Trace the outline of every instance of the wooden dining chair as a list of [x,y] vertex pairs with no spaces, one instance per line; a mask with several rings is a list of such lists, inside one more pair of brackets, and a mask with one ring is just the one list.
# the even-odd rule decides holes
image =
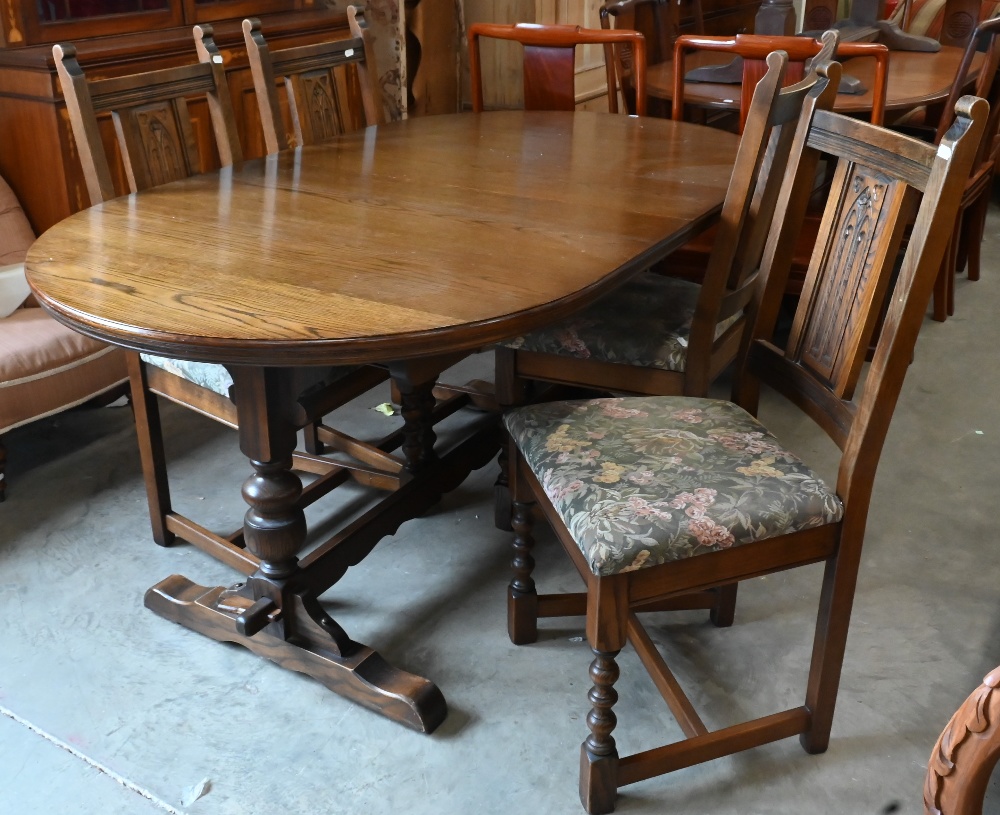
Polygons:
[[[206,100],[216,147],[223,167],[242,161],[221,55],[190,65],[107,79],[88,79],[79,64],[73,44],[55,44],[53,54],[92,205],[118,196],[100,129],[98,114],[111,114],[129,191],[134,193],[196,174],[205,167],[206,159],[195,133],[189,103],[198,96]],[[236,409],[231,397],[232,378],[222,365],[128,353],[128,363],[133,405],[154,541],[169,546],[178,536],[249,574],[257,564],[242,548],[242,529],[226,537],[215,534],[172,508],[157,397],[162,397],[236,428]],[[355,368],[298,368],[292,377],[301,390],[299,426],[305,428],[388,377],[384,370],[368,366]],[[309,505],[354,472],[312,454],[297,453],[295,467],[319,476],[303,493],[302,506]],[[195,30],[198,42],[212,41],[209,25]]]
[[[763,237],[776,203],[775,197],[788,155],[791,132],[807,90],[817,78],[796,85],[784,96],[777,95],[788,60],[783,56],[780,71],[768,62],[767,82],[758,82],[721,216],[705,260],[698,255],[698,282],[690,279],[694,274],[676,275],[647,271],[581,313],[548,327],[501,343],[496,350],[496,394],[501,407],[523,404],[536,397],[530,391],[540,383],[551,383],[623,393],[656,395],[679,394],[705,396],[709,387],[735,357],[764,242]],[[505,457],[501,456],[496,492],[495,521],[500,528],[509,528],[510,506]],[[820,105],[832,106],[835,87],[820,98]],[[830,55],[836,44],[836,33],[826,35]],[[669,255],[660,266],[672,267],[674,255]],[[773,146],[763,158],[769,139]]]
[[[764,59],[770,51],[781,49],[789,55],[789,67],[785,81],[790,84],[802,78],[807,60],[817,57],[823,48],[823,42],[809,37],[795,37],[740,34],[733,36],[709,36],[684,34],[678,37],[674,44],[673,67],[672,119],[683,120],[685,100],[685,55],[693,51],[706,51],[730,54],[742,59],[742,77],[740,91],[740,114],[738,132],[742,132],[750,98],[754,87],[764,69]],[[871,58],[876,61],[871,118],[873,124],[882,125],[884,118],[887,91],[889,50],[885,45],[874,43],[837,42],[836,58]]]
[[[347,14],[351,38],[272,51],[264,38],[260,19],[244,19],[242,26],[268,155],[290,147],[316,144],[363,127],[378,124],[383,120],[382,106],[374,84],[378,76],[370,34],[362,9],[348,5]],[[288,134],[278,90],[279,82],[284,84],[292,128],[292,139]],[[203,37],[198,42],[199,59],[207,62],[218,49]]]
[[[627,47],[634,61],[635,113],[643,116],[646,111],[646,52],[645,39],[640,33],[629,30],[588,29],[570,25],[544,25],[521,23],[511,25],[484,23],[470,25],[468,32],[469,62],[473,112],[484,111],[484,99],[479,41],[484,38],[517,42],[523,46],[524,110],[574,111],[576,107],[575,76],[575,50],[577,46],[590,44],[616,48]],[[608,88],[609,112],[618,112],[617,100]]]
[[[796,734],[810,754],[828,747],[875,470],[945,246],[945,239],[985,125],[987,103],[970,97],[959,102],[959,117],[939,148],[831,112],[817,110],[813,95],[803,109],[766,246],[750,329],[743,336],[731,402],[693,398],[645,397],[545,403],[507,413],[515,504],[513,576],[508,594],[508,629],[515,644],[535,641],[538,617],[586,614],[586,638],[592,650],[587,737],[581,748],[580,797],[589,813],[609,813],[622,786]],[[804,704],[744,723],[709,732],[638,619],[642,611],[669,608],[678,597],[816,562],[826,565]],[[615,744],[618,654],[630,640],[687,738],[622,758]],[[830,487],[756,419],[761,382],[772,387],[816,423],[842,451],[836,485]],[[787,340],[778,339],[778,318],[795,241],[812,190],[820,151],[838,161],[812,264]],[[532,575],[533,519],[536,509],[545,517],[586,584],[585,595],[538,596]],[[879,310],[891,287],[889,306],[872,363],[861,383],[862,366]],[[916,222],[898,275],[893,271],[904,230],[915,211]]]
[[[680,35],[682,20],[689,19],[695,33],[704,32],[704,19],[701,0],[686,2],[671,2],[667,0],[610,0],[599,8],[599,17],[602,29],[626,29],[639,31],[645,38],[647,67],[672,60],[674,40]],[[605,46],[605,65],[612,112],[617,112],[619,96],[629,113],[635,114],[635,93],[633,73],[634,59],[628,44],[619,47]],[[646,105],[652,105],[655,100],[649,99]]]

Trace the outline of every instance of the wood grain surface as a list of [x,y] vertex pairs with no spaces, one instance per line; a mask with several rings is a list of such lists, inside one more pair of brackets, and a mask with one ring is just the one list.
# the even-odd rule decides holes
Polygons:
[[52,315],[82,332],[110,342],[180,358],[267,365],[313,364],[398,359],[472,348],[528,330],[572,312],[681,244],[718,215],[738,145],[734,135],[683,123],[587,113],[529,113],[512,111],[419,118],[367,129],[322,146],[307,147],[116,199],[71,216],[45,233],[29,251],[28,276],[35,293]]
[[[949,46],[942,46],[939,52],[918,52],[890,51],[886,111],[904,111],[926,104],[945,101],[963,55],[963,49]],[[843,61],[845,75],[857,77],[867,90],[862,94],[837,94],[833,110],[842,113],[863,113],[871,110],[875,60],[856,58]],[[714,108],[739,109],[740,91],[738,84],[685,83],[685,101],[691,104]],[[665,99],[672,99],[673,66],[671,61],[648,67],[647,88],[650,96]],[[730,61],[731,57],[724,54],[700,52],[687,56],[686,69]],[[975,71],[983,58],[979,55]]]

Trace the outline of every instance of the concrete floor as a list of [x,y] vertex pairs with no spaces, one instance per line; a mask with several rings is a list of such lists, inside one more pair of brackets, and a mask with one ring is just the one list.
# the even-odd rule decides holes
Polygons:
[[[235,574],[190,546],[159,549],[150,538],[130,412],[113,408],[73,412],[8,434],[10,496],[0,511],[0,813],[259,815],[274,813],[579,813],[576,762],[585,727],[588,652],[578,620],[546,621],[538,644],[515,648],[506,638],[504,605],[509,538],[491,524],[492,467],[477,472],[428,516],[406,524],[323,598],[352,637],[377,647],[390,661],[436,680],[449,702],[449,718],[432,737],[409,732],[237,647],[221,645],[157,617],[141,607],[144,590],[171,572],[207,585],[234,582]],[[957,314],[944,325],[926,321],[888,439],[876,486],[832,742],[826,755],[808,756],[793,739],[628,787],[618,799],[621,813],[919,813],[927,758],[938,734],[960,702],[1000,660],[1000,568],[996,553],[997,462],[1000,458],[1000,372],[994,358],[1000,331],[1000,216],[990,216],[982,282],[957,281]],[[734,627],[717,631],[702,613],[662,615],[650,629],[711,728],[798,704],[802,697],[820,574],[813,568],[743,584]],[[233,434],[187,411],[166,409],[167,435],[190,449],[172,456],[175,503],[218,529],[243,513],[238,488],[246,469]],[[621,662],[618,744],[624,755],[681,735],[632,653],[625,651]],[[761,415],[808,460],[829,476],[834,449],[816,430],[781,404],[768,402]],[[538,546],[540,586],[573,591],[577,579],[550,537]],[[377,434],[395,420],[369,410],[384,397],[375,394],[356,404],[342,423]],[[990,790],[987,811],[1000,812],[1000,792]]]

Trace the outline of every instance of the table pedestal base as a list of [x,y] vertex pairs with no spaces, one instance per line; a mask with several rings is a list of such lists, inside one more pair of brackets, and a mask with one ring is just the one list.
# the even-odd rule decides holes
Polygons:
[[392,666],[370,647],[333,635],[314,619],[316,612],[300,600],[294,614],[288,615],[289,609],[283,609],[283,613],[296,621],[296,635],[290,642],[272,634],[265,628],[248,637],[237,630],[239,613],[227,601],[225,587],[202,587],[179,575],[172,575],[149,589],[145,596],[145,606],[158,615],[217,640],[236,643],[288,669],[307,674],[335,692],[415,730],[430,733],[444,720],[448,709],[441,691],[430,681]]

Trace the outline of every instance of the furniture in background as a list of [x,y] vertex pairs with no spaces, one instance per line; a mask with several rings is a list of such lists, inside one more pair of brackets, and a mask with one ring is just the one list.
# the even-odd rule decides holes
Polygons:
[[[646,42],[646,67],[672,60],[674,42],[681,32],[682,16],[682,3],[659,0],[611,0],[600,7],[599,12],[601,28],[635,29],[644,35]],[[629,113],[635,114],[634,56],[627,47],[612,48],[605,47],[605,63],[607,70],[607,84],[612,113],[616,112],[619,97]],[[701,0],[692,0],[689,11],[692,22],[690,28],[696,33],[703,33],[705,26]]]
[[[797,734],[808,753],[824,752],[828,746],[875,470],[964,184],[985,125],[987,103],[967,96],[959,105],[959,119],[939,149],[837,114],[805,108],[761,267],[761,290],[738,360],[732,402],[672,397],[639,397],[540,404],[507,413],[515,502],[513,576],[508,597],[508,629],[515,644],[535,641],[539,615],[586,614],[586,638],[595,656],[590,668],[588,735],[581,747],[580,797],[589,813],[613,811],[618,787]],[[804,705],[710,732],[690,703],[639,620],[641,611],[667,608],[684,595],[818,562],[826,564]],[[618,653],[630,640],[687,739],[620,758],[614,738]],[[842,451],[835,489],[830,487],[756,420],[761,382],[772,386],[814,420]],[[820,150],[838,159],[832,190],[806,282],[787,341],[775,336],[795,241],[813,186]],[[539,509],[586,583],[585,595],[538,596],[532,576],[532,521]],[[863,387],[860,374],[879,311],[891,288],[890,304]],[[893,273],[898,250],[921,193],[916,220],[898,276]]]
[[[374,79],[378,76],[369,29],[364,16],[355,6],[348,6],[347,13],[352,38],[272,51],[264,37],[260,20],[246,19],[242,25],[268,155],[290,147],[316,144],[347,132],[378,124],[382,119],[382,108],[375,95]],[[278,82],[284,85],[291,129],[283,118]],[[213,44],[210,48],[199,42],[199,59],[208,60],[219,51]]]
[[[646,65],[644,37],[637,32],[629,30],[584,29],[578,26],[523,24],[506,25],[481,23],[470,26],[468,33],[470,76],[473,112],[479,113],[485,111],[480,39],[511,41],[522,45],[523,106],[525,110],[552,110],[573,111],[576,107],[575,74],[576,48],[583,45],[600,45],[611,50],[625,46],[634,54],[637,65]],[[645,71],[641,69],[634,72],[638,115],[645,115]],[[617,112],[616,95],[608,93],[608,104],[610,112]]]
[[[231,587],[206,588],[175,575],[147,592],[146,604],[160,615],[218,639],[242,645],[416,729],[432,730],[446,714],[443,698],[432,682],[392,668],[375,651],[350,639],[316,600],[404,521],[419,516],[476,468],[491,462],[499,446],[496,414],[474,413],[461,417],[461,433],[436,442],[433,384],[441,370],[470,351],[566,316],[597,298],[716,219],[739,141],[734,135],[681,123],[603,114],[507,111],[421,117],[380,125],[375,140],[368,130],[112,200],[60,222],[32,246],[27,273],[43,304],[86,334],[165,356],[226,364],[234,380],[240,443],[253,471],[244,486],[246,550],[234,551],[248,577]],[[386,362],[402,396],[402,453],[367,469],[370,485],[396,487],[300,556],[308,532],[299,497],[301,482],[291,470],[299,401],[294,373],[299,367]],[[136,285],[136,268],[156,285]],[[204,271],[207,247],[211,247],[213,274]],[[330,259],[320,269],[302,259]]]
[[1000,693],[995,692],[1000,682],[1000,667],[989,673],[978,688],[965,700],[944,728],[931,753],[924,784],[923,799],[925,815],[982,815],[988,784],[1000,757]]
[[[505,0],[463,0],[466,27],[479,23],[511,24],[521,22],[530,23],[579,25],[584,28],[601,28],[600,3],[571,0],[565,3],[552,3],[547,0],[530,0],[526,2]],[[487,109],[520,109],[523,105],[522,91],[523,81],[520,71],[520,53],[505,43],[488,43],[482,54],[481,72],[487,78],[484,103]],[[760,5],[760,0],[702,0],[703,27],[696,22],[695,7],[687,0],[680,2],[680,25],[682,31],[702,31],[713,34],[752,31],[754,18]],[[608,89],[604,55],[599,47],[584,48],[578,59],[576,70],[577,105],[579,109],[605,109],[607,105],[603,98]],[[647,48],[653,49],[652,5],[637,10],[636,30],[647,35]],[[471,98],[466,94],[465,105],[471,107]],[[670,5],[666,0],[660,0],[664,8]]]
[[[785,80],[786,84],[797,82],[803,77],[806,61],[818,57],[826,42],[806,37],[740,35],[732,37],[713,37],[693,35],[681,35],[674,44],[673,64],[672,115],[675,120],[683,120],[686,89],[697,86],[688,84],[685,69],[686,53],[691,51],[723,54],[738,57],[741,76],[739,94],[739,117],[738,132],[742,132],[746,114],[756,84],[764,70],[764,59],[772,50],[781,50],[788,54],[789,66]],[[870,87],[872,97],[871,122],[882,125],[885,110],[889,59],[889,50],[885,45],[874,43],[841,43],[836,44],[836,58],[873,59],[875,67],[873,81]]]
[[[936,127],[931,120],[923,126],[906,125],[902,131],[939,145],[954,120],[953,110],[958,99],[971,87],[974,94],[988,100],[991,108],[985,133],[965,187],[951,237],[934,293],[932,315],[935,320],[943,321],[954,312],[954,278],[963,268],[967,268],[969,280],[978,280],[980,276],[980,253],[1000,145],[1000,82],[996,81],[1000,64],[1000,18],[994,18],[978,24],[968,43],[945,104],[939,112]],[[973,71],[973,64],[978,64],[978,72]]]
[[[221,56],[215,47],[210,26],[196,26],[195,37],[204,60],[193,64],[130,76],[91,80],[81,71],[73,45],[55,45],[53,50],[91,200],[104,203],[117,197],[99,128],[98,113],[112,114],[130,190],[135,193],[195,174],[199,167],[198,145],[192,134],[189,107],[191,97],[202,96],[209,108],[220,162],[226,167],[243,162]],[[128,360],[138,439],[154,541],[167,546],[178,536],[227,562],[243,563],[241,533],[223,539],[172,508],[157,397],[163,397],[236,428],[237,412],[232,400],[233,378],[223,366],[164,357],[154,352],[141,355],[129,353]],[[301,404],[297,422],[303,428],[387,378],[383,369],[365,368],[311,368],[294,372],[301,390],[306,382],[310,389],[308,408]],[[343,469],[313,455],[299,454],[295,466],[321,476],[306,501],[315,500],[343,479]],[[156,288],[163,284],[147,267],[136,267],[132,285],[140,289]],[[197,264],[202,275],[213,276],[218,270],[205,259]],[[305,437],[315,439],[317,430],[311,427]],[[259,235],[248,238],[253,244],[264,237]],[[363,48],[360,38],[353,45]]]
[[0,177],[0,277],[11,281],[0,289],[0,501],[4,501],[7,483],[5,473],[6,455],[2,435],[19,426],[101,397],[110,398],[124,393],[127,375],[125,351],[84,336],[56,321],[30,297],[23,276],[23,261],[35,237],[13,191]]
[[[80,64],[91,77],[108,78],[187,64],[192,60],[191,29],[194,24],[211,23],[223,57],[238,131],[245,157],[263,156],[265,149],[240,22],[245,16],[259,16],[274,49],[351,37],[341,0],[336,9],[308,0],[147,0],[127,7],[111,0],[95,0],[89,4],[36,3],[31,0],[9,0],[0,16],[0,127],[0,169],[19,198],[36,234],[90,203],[52,57],[52,43],[68,40],[76,45]],[[387,115],[399,115],[404,103],[400,62],[406,52],[400,41],[398,4],[378,2],[379,14],[371,21],[381,74],[375,84]],[[209,113],[203,101],[191,105],[192,127],[203,157],[201,171],[219,167]],[[101,117],[102,138],[109,155],[114,155],[115,133],[109,117]],[[128,190],[123,168],[114,157],[110,163],[118,193]]]
[[[890,51],[885,98],[885,120],[889,124],[904,113],[922,105],[944,102],[963,55],[962,49],[943,46],[937,53],[898,51]],[[845,74],[852,75],[866,91],[862,93],[838,93],[834,106],[835,112],[853,115],[871,115],[875,102],[874,93],[878,85],[876,77],[877,65],[873,59],[853,59],[845,56],[843,65]],[[689,82],[684,85],[685,103],[715,110],[738,110],[740,101],[735,85],[709,82]],[[674,87],[673,63],[652,66],[647,75],[647,88],[650,96],[667,100],[672,99]],[[729,55],[700,52],[685,61],[688,69],[721,63],[730,60]],[[977,71],[981,60],[977,59],[972,68]]]

